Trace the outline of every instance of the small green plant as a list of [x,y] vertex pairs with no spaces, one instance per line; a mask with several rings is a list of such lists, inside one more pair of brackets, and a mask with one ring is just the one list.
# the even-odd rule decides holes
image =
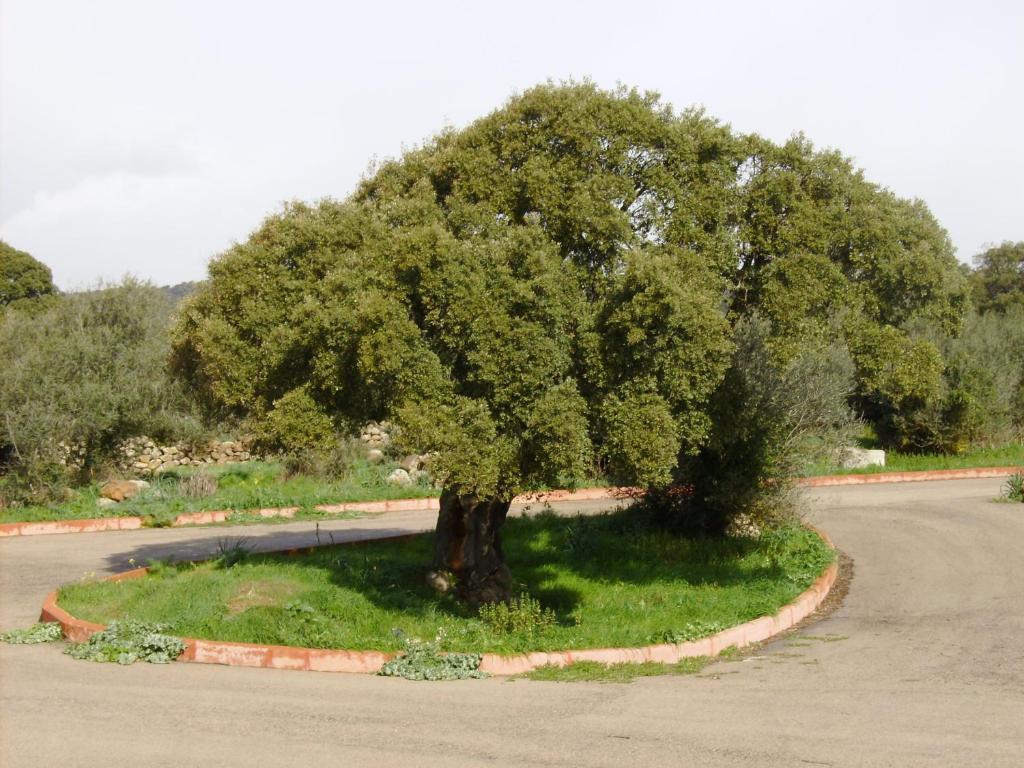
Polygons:
[[181,639],[165,634],[168,625],[143,622],[114,620],[106,629],[94,634],[84,643],[71,645],[64,652],[76,659],[100,662],[111,662],[125,665],[141,661],[152,663],[170,663],[184,652],[185,644]]
[[220,568],[227,569],[245,561],[251,553],[251,549],[246,543],[246,539],[240,538],[233,541],[229,539],[219,539],[217,543],[218,553],[215,559],[216,565]]
[[1024,473],[1015,473],[1008,478],[1003,487],[1003,496],[1010,501],[1024,502]]
[[712,660],[708,657],[703,656],[682,659],[674,665],[654,662],[605,664],[591,661],[579,661],[564,667],[545,665],[525,674],[528,679],[539,681],[562,682],[584,682],[627,683],[639,677],[698,674]]
[[31,644],[51,642],[63,639],[63,631],[61,625],[56,622],[47,622],[45,623],[37,623],[28,628],[16,629],[0,634],[0,642],[15,644]]
[[398,629],[394,633],[403,639],[404,651],[396,658],[384,664],[379,675],[400,677],[410,680],[452,680],[488,677],[486,673],[479,670],[482,655],[471,653],[443,653],[444,633],[440,630],[433,641],[423,641],[417,638],[408,638]]
[[651,636],[651,642],[656,643],[678,644],[704,638],[723,630],[725,626],[716,622],[697,621],[689,623],[678,629],[671,629]]
[[479,607],[479,618],[491,630],[497,634],[534,638],[557,623],[553,610],[541,606],[540,602],[524,592],[519,597],[506,602],[485,604]]
[[212,496],[218,491],[218,482],[215,476],[207,472],[200,471],[180,478],[178,481],[178,491],[180,495],[189,498],[204,498]]

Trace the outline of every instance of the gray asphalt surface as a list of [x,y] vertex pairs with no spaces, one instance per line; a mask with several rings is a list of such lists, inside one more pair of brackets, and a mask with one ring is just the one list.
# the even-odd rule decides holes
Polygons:
[[[1024,509],[995,502],[999,479],[817,489],[808,493],[808,519],[826,530],[855,563],[855,576],[844,604],[831,615],[738,660],[717,662],[697,676],[648,678],[624,685],[489,680],[426,684],[376,677],[179,664],[120,667],[77,662],[61,654],[59,645],[0,646],[0,763],[4,768],[100,766],[489,766],[1024,766]],[[239,528],[152,530],[0,540],[0,629],[26,625],[35,620],[44,595],[58,583],[129,567],[128,560],[208,554],[220,539],[244,536],[250,544],[269,550],[313,541],[310,523]],[[357,537],[430,528],[433,513],[402,513],[320,526],[321,535]]]

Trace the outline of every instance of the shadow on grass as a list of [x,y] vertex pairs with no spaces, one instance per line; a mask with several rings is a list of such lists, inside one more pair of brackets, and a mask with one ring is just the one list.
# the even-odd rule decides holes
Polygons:
[[[548,513],[510,518],[503,531],[504,547],[516,584],[513,593],[526,592],[555,612],[559,625],[572,625],[571,615],[584,599],[582,590],[617,584],[654,585],[661,583],[725,586],[779,578],[783,570],[776,564],[739,563],[760,544],[748,538],[698,539],[673,536],[650,526],[642,514],[629,508],[600,514],[564,516]],[[323,570],[332,584],[354,591],[379,608],[421,617],[440,614],[463,618],[476,614],[450,596],[439,596],[424,582],[432,554],[432,536],[424,535],[387,541],[368,540],[412,534],[408,528],[368,525],[335,529],[311,526],[305,530],[276,531],[259,534],[221,530],[198,537],[181,532],[180,539],[141,546],[108,556],[108,567],[119,571],[156,561],[211,560],[236,547],[247,549],[246,564],[285,562]],[[292,557],[268,551],[317,548]]]

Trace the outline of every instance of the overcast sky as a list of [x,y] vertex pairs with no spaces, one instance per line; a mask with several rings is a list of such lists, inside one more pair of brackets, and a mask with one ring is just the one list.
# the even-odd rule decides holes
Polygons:
[[73,289],[129,273],[164,284],[203,278],[208,258],[245,237],[284,200],[347,196],[373,159],[396,155],[447,125],[461,126],[501,105],[510,95],[543,80],[590,77],[603,87],[623,83],[657,91],[678,108],[699,104],[732,127],[781,140],[800,129],[819,146],[837,147],[897,195],[923,198],[951,234],[961,259],[968,260],[986,243],[1024,237],[1024,2],[938,2],[541,2],[225,2],[0,0],[0,238],[50,264],[60,288]]

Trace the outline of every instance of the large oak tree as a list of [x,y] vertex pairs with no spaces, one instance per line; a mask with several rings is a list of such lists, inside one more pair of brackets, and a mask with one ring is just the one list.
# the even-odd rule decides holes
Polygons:
[[269,419],[278,407],[330,419],[342,431],[371,419],[390,419],[400,425],[402,441],[423,451],[438,451],[434,470],[444,485],[436,535],[435,578],[471,601],[504,600],[511,584],[501,548],[500,530],[513,496],[521,490],[574,483],[598,464],[617,482],[658,487],[678,478],[681,460],[706,448],[713,428],[710,404],[733,357],[732,326],[744,314],[767,311],[777,326],[794,325],[850,307],[883,325],[929,312],[956,322],[958,286],[945,272],[947,239],[922,206],[905,203],[867,183],[836,153],[817,153],[802,139],[780,148],[756,137],[740,137],[699,111],[674,112],[654,95],[621,89],[610,93],[587,83],[535,87],[461,131],[449,131],[380,168],[346,201],[288,205],[248,239],[211,262],[209,280],[183,310],[175,341],[175,364],[211,406]]

